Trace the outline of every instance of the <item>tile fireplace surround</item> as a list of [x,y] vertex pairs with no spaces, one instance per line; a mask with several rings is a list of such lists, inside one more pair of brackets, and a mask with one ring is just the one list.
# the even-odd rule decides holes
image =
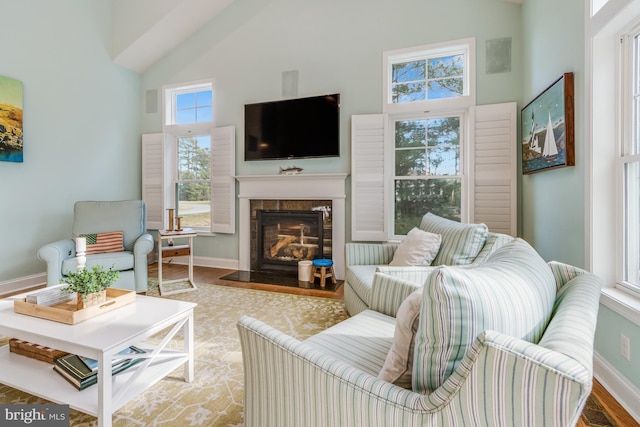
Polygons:
[[345,273],[345,256],[344,252],[346,231],[345,182],[347,174],[301,174],[297,175],[256,175],[236,176],[239,186],[239,269],[243,271],[250,271],[251,230],[250,232],[251,215],[250,200],[332,200],[333,225],[332,236],[334,269],[337,279],[343,280]]

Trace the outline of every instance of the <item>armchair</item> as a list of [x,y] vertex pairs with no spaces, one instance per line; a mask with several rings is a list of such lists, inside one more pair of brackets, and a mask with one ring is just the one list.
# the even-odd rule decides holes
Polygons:
[[[97,264],[107,269],[111,267],[119,271],[119,278],[113,286],[119,288],[133,290],[137,292],[146,292],[148,284],[147,263],[147,254],[153,250],[154,244],[152,236],[146,232],[146,206],[143,200],[127,200],[125,201],[77,201],[74,206],[74,218],[72,230],[73,237],[77,237],[82,234],[91,234],[123,231],[123,243],[124,251],[90,254],[86,256],[86,267],[90,268]],[[64,239],[45,245],[38,250],[38,258],[47,263],[47,286],[57,285],[68,272],[76,271],[77,266],[75,241],[71,239]]]

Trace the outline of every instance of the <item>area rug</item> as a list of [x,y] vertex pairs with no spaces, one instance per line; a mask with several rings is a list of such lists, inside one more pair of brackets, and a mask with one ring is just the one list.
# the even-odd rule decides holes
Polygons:
[[[185,383],[182,376],[183,370],[179,369],[118,410],[113,417],[113,426],[118,427],[157,426],[167,427],[202,426],[242,426],[243,375],[241,349],[236,326],[237,320],[244,314],[260,319],[289,335],[302,340],[348,318],[343,301],[338,300],[204,284],[198,284],[198,290],[162,297],[172,299],[196,302],[195,317],[195,379],[190,383]],[[38,404],[46,401],[0,384],[0,402],[18,404]],[[96,418],[71,409],[70,426],[98,426]],[[159,296],[156,282],[151,280],[148,295]],[[65,380],[61,378],[61,386],[67,386]],[[177,342],[174,347],[181,348],[181,343]]]

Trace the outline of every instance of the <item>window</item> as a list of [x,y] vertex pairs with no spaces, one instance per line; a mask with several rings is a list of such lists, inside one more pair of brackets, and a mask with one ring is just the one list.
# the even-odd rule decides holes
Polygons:
[[621,59],[622,103],[622,115],[621,144],[619,168],[619,174],[622,186],[622,234],[621,238],[624,256],[621,264],[620,285],[629,290],[640,293],[640,125],[640,26],[636,26],[629,33],[622,37]]
[[395,159],[394,188],[395,196],[394,235],[406,235],[415,225],[420,223],[421,218],[427,211],[454,220],[460,221],[461,197],[461,115],[456,116],[428,117],[394,120]]
[[214,126],[213,105],[213,80],[209,80],[164,87],[165,130],[168,134],[169,148],[173,153],[169,158],[176,160],[167,163],[171,170],[167,172],[175,188],[174,200],[168,204],[175,206],[177,216],[181,217],[181,225],[205,232],[212,232],[212,162],[211,131]]
[[388,138],[388,144],[393,143],[394,167],[392,190],[394,199],[391,231],[394,236],[406,235],[408,231],[419,223],[424,213],[429,212],[458,221],[465,219],[462,200],[466,196],[463,192],[463,154],[465,150],[465,119],[467,110],[475,104],[474,86],[474,39],[468,39],[442,44],[432,45],[384,53],[384,79],[386,98],[383,108],[389,115],[390,128],[393,136]]
[[474,72],[475,51],[473,38],[446,43],[419,47],[388,52],[384,53],[384,78],[385,90],[384,111],[390,114],[401,112],[419,111],[429,109],[440,109],[456,107],[468,107],[475,104]]
[[209,134],[177,138],[177,152],[178,164],[176,184],[177,213],[181,218],[182,226],[198,229],[211,230],[211,138]]

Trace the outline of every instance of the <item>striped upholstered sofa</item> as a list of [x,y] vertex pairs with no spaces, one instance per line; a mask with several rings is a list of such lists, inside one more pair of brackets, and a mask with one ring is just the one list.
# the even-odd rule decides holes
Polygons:
[[[242,345],[245,376],[244,414],[246,427],[413,426],[558,427],[575,425],[591,390],[593,342],[601,283],[597,277],[581,269],[556,262],[545,263],[525,241],[514,239],[491,254],[483,264],[468,266],[440,266],[431,273],[423,285],[378,272],[368,309],[304,341],[294,339],[258,320],[245,316],[239,320],[238,327]],[[389,378],[385,370],[393,352],[401,348],[396,337],[408,326],[414,334],[408,359],[413,363],[401,375],[410,374],[407,383],[399,384],[400,377]],[[409,297],[388,299],[389,288]],[[417,307],[418,314],[407,324],[406,314]],[[376,292],[378,284],[388,289],[384,293]]]
[[395,242],[383,243],[347,243],[345,248],[347,269],[344,285],[344,294],[345,304],[348,312],[353,315],[369,308],[375,275],[378,272],[415,282],[423,283],[436,266],[443,265],[459,265],[478,264],[484,262],[491,253],[513,238],[505,234],[490,232],[485,224],[464,224],[446,219],[427,212],[423,217],[419,229],[440,235],[442,239],[441,246],[431,264],[427,266],[389,266],[400,243]]

